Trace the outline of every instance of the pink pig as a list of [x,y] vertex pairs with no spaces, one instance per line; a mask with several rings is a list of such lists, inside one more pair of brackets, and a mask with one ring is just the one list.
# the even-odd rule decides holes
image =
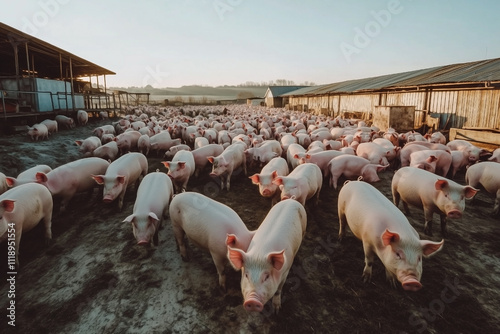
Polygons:
[[35,182],[37,181],[36,177],[36,173],[39,172],[47,173],[51,171],[52,169],[50,166],[46,165],[37,165],[24,171],[17,176],[17,178],[11,177],[6,177],[5,179],[7,184],[10,188],[18,186],[22,184]]
[[224,189],[224,183],[226,186],[226,188],[229,192],[230,186],[230,179],[232,175],[233,171],[242,166],[245,175],[247,175],[246,163],[246,159],[244,151],[246,147],[243,142],[236,142],[227,147],[219,156],[215,157],[211,156],[207,158],[213,165],[212,168],[212,172],[209,174],[213,177],[217,176],[221,178],[221,190]]
[[148,162],[146,158],[143,154],[136,152],[131,152],[121,156],[121,157],[111,163],[107,169],[104,175],[96,173],[92,173],[92,178],[100,185],[104,185],[103,194],[103,201],[108,204],[118,198],[118,209],[121,211],[125,194],[128,187],[135,184],[136,190],[140,182],[140,177],[146,175],[148,170]]
[[165,167],[169,169],[168,175],[172,180],[175,187],[176,193],[184,192],[185,191],[190,177],[194,174],[195,168],[195,164],[193,155],[191,151],[181,150],[176,153],[172,161],[168,162],[161,162]]
[[330,174],[330,186],[337,190],[337,182],[341,175],[348,179],[354,179],[361,176],[364,181],[371,183],[380,181],[377,172],[379,172],[386,168],[387,166],[369,163],[371,162],[364,158],[353,155],[344,154],[334,158],[327,164],[327,172],[325,175],[325,179]]
[[420,240],[419,235],[399,209],[390,202],[386,197],[370,184],[359,181],[350,181],[343,186],[339,193],[338,200],[338,212],[340,225],[339,232],[339,241],[345,237],[347,223],[355,236],[362,241],[365,254],[365,266],[363,272],[363,278],[366,283],[371,280],[373,264],[376,254],[385,266],[387,279],[396,287],[396,280],[402,284],[403,289],[411,291],[418,291],[423,286],[420,282],[422,274],[422,256],[427,257],[432,255],[442,249],[444,241],[436,242]]
[[37,172],[35,176],[38,183],[45,185],[53,196],[61,197],[60,212],[63,212],[69,202],[76,193],[88,191],[94,188],[95,184],[90,176],[93,174],[104,173],[107,169],[110,163],[103,159],[94,157],[89,157],[76,160],[63,165],[56,168],[46,174],[42,172]]
[[134,236],[136,238],[138,245],[148,245],[152,243],[157,246],[158,244],[158,231],[163,218],[167,217],[169,208],[169,204],[173,197],[173,186],[169,177],[164,172],[153,172],[146,175],[143,179],[138,189],[135,203],[132,214],[125,218],[124,222],[131,223]]
[[28,135],[31,137],[32,141],[38,141],[38,139],[48,139],[49,135],[48,129],[46,125],[44,124],[34,124],[32,127],[28,128]]
[[51,194],[45,186],[35,183],[27,183],[11,189],[0,195],[0,243],[13,235],[15,238],[15,257],[16,265],[19,266],[18,253],[22,233],[27,232],[35,227],[42,219],[45,227],[45,237],[46,241],[50,240],[52,236],[51,228],[52,222],[53,200]]
[[112,161],[116,160],[119,154],[119,150],[116,142],[115,141],[111,141],[97,148],[93,151],[93,156]]
[[468,185],[472,187],[476,187],[481,184],[485,190],[489,193],[495,194],[496,198],[495,198],[493,210],[492,215],[498,215],[500,208],[500,164],[496,162],[487,161],[478,163],[471,166],[466,170],[465,180]]
[[294,200],[284,200],[273,206],[255,233],[249,245],[248,250],[236,248],[228,243],[227,250],[227,256],[234,269],[242,271],[241,278],[241,289],[244,300],[243,307],[250,312],[262,312],[266,303],[272,298],[272,303],[275,313],[278,313],[281,307],[281,292],[290,270],[295,256],[298,251],[306,231],[307,217],[304,207]]
[[272,205],[276,204],[279,200],[280,195],[281,191],[279,190],[278,185],[274,184],[273,181],[276,177],[281,176],[287,176],[289,173],[289,169],[286,160],[281,157],[275,157],[264,166],[259,174],[255,174],[249,177],[252,181],[253,184],[259,185],[259,190],[260,194],[264,197],[272,198]]
[[73,119],[64,115],[57,115],[56,114],[55,119],[58,124],[58,127],[59,129],[64,126],[67,129],[71,129],[75,127],[75,123]]
[[287,176],[279,176],[274,179],[273,183],[280,186],[281,194],[281,200],[288,199],[294,199],[303,205],[305,205],[306,201],[316,195],[315,203],[317,206],[319,199],[319,195],[322,187],[323,179],[320,168],[315,164],[309,163],[305,163],[298,166]]
[[201,248],[209,251],[216,267],[219,278],[219,284],[224,290],[226,281],[225,268],[228,261],[227,256],[227,244],[233,247],[246,251],[254,233],[249,231],[246,226],[236,212],[227,206],[199,193],[193,192],[185,192],[175,196],[172,201],[169,208],[169,213],[176,242],[183,260],[188,262],[189,258],[186,246],[185,235],[195,244]]
[[424,233],[428,235],[432,235],[432,223],[433,213],[439,214],[441,221],[441,233],[443,237],[447,235],[446,218],[454,219],[461,218],[463,210],[465,209],[465,199],[470,199],[476,194],[478,190],[469,186],[463,186],[453,181],[421,169],[412,167],[403,167],[396,172],[392,180],[391,186],[394,203],[397,207],[402,199],[406,214],[410,215],[408,204],[424,209],[425,222]]
[[75,143],[79,146],[79,150],[81,154],[85,157],[93,156],[92,155],[94,150],[99,147],[101,146],[101,140],[96,136],[91,136],[83,140],[76,140]]
[[224,150],[223,146],[219,144],[209,144],[199,148],[192,151],[193,156],[195,164],[195,172],[193,176],[198,177],[200,173],[206,166],[209,162],[208,157],[213,156],[219,156]]

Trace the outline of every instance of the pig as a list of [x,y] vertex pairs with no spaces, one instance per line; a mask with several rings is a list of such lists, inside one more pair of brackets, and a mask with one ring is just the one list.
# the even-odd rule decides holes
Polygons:
[[377,255],[384,265],[386,272],[386,277],[395,288],[397,280],[401,283],[404,290],[417,291],[422,288],[421,280],[422,272],[422,256],[428,257],[438,252],[443,248],[444,240],[437,242],[425,240],[420,240],[419,235],[399,209],[395,206],[380,192],[370,184],[360,181],[349,181],[341,189],[338,196],[339,236],[340,242],[345,237],[347,224],[355,236],[362,241],[365,258],[365,266],[363,270],[363,279],[365,283],[371,281],[372,271],[375,255]]
[[41,184],[47,187],[53,197],[60,197],[61,201],[59,211],[64,212],[69,202],[76,193],[88,191],[92,191],[95,185],[91,177],[92,174],[103,173],[108,169],[109,162],[103,159],[94,157],[88,157],[73,161],[58,167],[47,173],[39,172],[35,173],[36,182]]
[[100,138],[105,134],[111,134],[116,135],[116,131],[113,125],[104,125],[94,129],[92,133],[96,136]]
[[384,147],[378,144],[371,142],[364,142],[366,143],[361,143],[357,146],[356,150],[356,154],[361,157],[368,159],[371,163],[376,164],[385,165],[383,166],[389,165],[387,157],[391,155],[391,150]]
[[138,151],[146,156],[149,154],[150,146],[150,138],[148,135],[144,134],[140,136],[137,142],[137,145]]
[[410,156],[413,152],[425,150],[444,150],[451,154],[451,150],[444,145],[440,144],[424,142],[420,142],[411,142],[407,144],[401,149],[399,154],[400,158],[401,167],[405,167],[410,165]]
[[468,160],[470,166],[478,161],[479,161],[481,156],[487,154],[487,150],[478,147],[465,140],[460,140],[456,139],[451,141],[446,144],[451,150],[458,150],[464,152]]
[[32,229],[43,219],[46,243],[52,238],[52,234],[51,227],[52,223],[53,201],[52,196],[48,189],[44,186],[36,183],[27,183],[11,189],[0,195],[0,242],[9,239],[8,245],[11,246],[10,238],[14,237],[15,251],[15,261],[17,266],[19,266],[19,258],[18,260],[19,247],[22,234]]
[[34,124],[33,126],[28,128],[28,134],[31,138],[32,141],[38,141],[38,139],[48,139],[49,135],[49,133],[46,125],[44,124]]
[[197,177],[199,176],[201,171],[204,169],[209,162],[208,157],[213,156],[219,156],[224,151],[224,147],[219,144],[209,144],[199,148],[192,151],[193,156],[195,164],[195,169],[194,176]]
[[296,143],[289,144],[286,152],[287,162],[289,165],[290,170],[292,170],[296,168],[299,164],[299,153],[305,153],[306,151],[302,146]]
[[17,178],[11,177],[5,177],[5,181],[8,187],[11,188],[24,184],[29,183],[33,183],[37,181],[36,177],[36,173],[39,172],[48,173],[53,169],[47,165],[37,165],[24,171],[19,174]]
[[89,117],[87,112],[84,110],[78,110],[77,113],[77,118],[78,124],[82,126],[87,124],[88,122]]
[[101,138],[101,144],[103,145],[112,141],[115,141],[115,135],[111,134],[103,134]]
[[452,164],[452,155],[444,150],[431,150],[427,149],[425,150],[417,151],[410,154],[410,166],[424,169],[432,173],[434,173],[440,176],[446,177],[450,168]]
[[172,159],[177,152],[181,150],[191,151],[191,149],[188,145],[184,144],[181,144],[177,145],[170,147],[168,151],[166,151],[164,155],[164,159]]
[[172,179],[175,189],[176,194],[185,191],[190,177],[194,174],[195,170],[195,163],[193,155],[191,151],[180,150],[182,151],[178,151],[170,162],[166,161],[162,163],[165,167],[169,169],[168,176]]
[[278,176],[273,181],[274,184],[280,186],[281,194],[281,200],[289,199],[294,199],[303,205],[305,205],[306,201],[316,195],[315,203],[317,206],[319,199],[319,195],[322,187],[323,179],[321,170],[316,164],[310,163],[305,163],[298,166],[287,176]]
[[119,150],[116,142],[115,141],[111,141],[95,149],[92,154],[94,157],[98,157],[103,159],[112,161],[116,160],[119,154]]
[[89,157],[93,155],[93,151],[97,148],[101,146],[101,140],[96,136],[91,136],[83,140],[76,140],[75,142],[79,147],[79,151],[82,155],[84,157]]
[[288,149],[291,144],[296,144],[302,147],[302,146],[298,144],[298,141],[296,137],[291,134],[287,133],[284,133],[282,137],[280,139],[280,143],[282,147],[282,151],[283,153],[288,152]]
[[244,171],[245,176],[247,175],[246,160],[244,151],[247,147],[243,144],[239,143],[233,143],[225,149],[220,155],[216,157],[212,156],[206,158],[212,163],[212,171],[209,176],[216,177],[220,177],[221,181],[221,190],[224,189],[224,183],[227,190],[230,191],[230,179],[234,171],[240,167],[242,167]]
[[207,138],[203,137],[197,137],[195,138],[194,139],[194,149],[196,149],[204,146],[209,144],[209,140]]
[[227,245],[241,250],[246,251],[255,232],[250,232],[236,212],[229,207],[206,196],[196,192],[185,192],[175,196],[170,204],[169,211],[170,218],[177,245],[183,260],[188,262],[189,258],[185,240],[186,235],[194,244],[210,253],[216,267],[219,279],[219,286],[225,290],[226,284],[225,266],[228,262],[227,253]]
[[106,203],[110,203],[118,198],[118,208],[121,212],[123,205],[123,201],[127,188],[135,184],[136,189],[138,188],[141,178],[147,174],[148,168],[148,163],[147,159],[143,154],[136,152],[131,152],[121,156],[121,157],[111,163],[105,172],[105,174],[92,173],[92,177],[98,185],[104,185],[103,194],[103,201]]
[[134,130],[130,130],[123,133],[122,133],[115,137],[114,141],[116,141],[120,154],[125,154],[131,151],[136,151],[138,148],[138,144],[139,138],[143,135],[138,131]]
[[64,115],[57,115],[56,114],[55,119],[58,124],[58,127],[59,129],[63,127],[67,129],[71,129],[75,127],[75,123],[73,119]]
[[137,195],[132,214],[125,218],[123,222],[131,223],[133,234],[137,241],[137,245],[150,245],[152,242],[156,247],[158,244],[158,232],[161,225],[162,219],[167,217],[170,203],[173,197],[173,185],[168,175],[162,172],[153,172],[146,175],[141,182],[137,191]]
[[261,196],[269,198],[272,198],[272,205],[276,204],[279,200],[281,192],[276,184],[272,183],[274,179],[279,176],[287,176],[289,173],[289,169],[286,160],[281,157],[275,157],[265,165],[262,169],[260,173],[257,173],[249,177],[252,181],[252,183],[258,185]]
[[169,132],[167,131],[163,131],[150,137],[150,144],[152,150],[156,150],[158,156],[160,152],[164,152],[169,151],[170,147],[181,144],[181,139],[177,138],[176,139],[172,139]]
[[296,201],[289,199],[280,202],[272,207],[255,233],[247,249],[238,249],[230,245],[228,239],[227,256],[233,268],[242,272],[241,279],[241,289],[244,300],[243,306],[249,312],[262,312],[266,303],[272,298],[272,304],[277,315],[281,307],[281,291],[306,231],[307,221],[307,215],[304,207]]
[[8,183],[6,175],[0,172],[0,195],[9,189],[9,183]]
[[335,189],[337,189],[337,184],[338,180],[342,175],[347,179],[355,179],[361,176],[363,181],[371,183],[381,181],[377,173],[383,170],[386,166],[369,163],[371,162],[364,158],[358,156],[345,154],[334,158],[329,161],[327,167],[327,173],[325,174],[325,178],[330,176],[330,180],[329,185]]
[[496,162],[489,161],[485,161],[473,165],[468,168],[466,172],[465,179],[466,183],[470,186],[475,188],[480,185],[489,193],[495,194],[496,196],[492,213],[493,217],[494,216],[498,215],[500,207],[500,164]]
[[498,148],[494,150],[492,154],[488,159],[488,161],[497,162],[497,163],[500,162],[500,148]]
[[345,154],[340,151],[332,150],[328,150],[311,154],[305,154],[299,158],[299,164],[308,163],[313,163],[317,165],[321,170],[323,175],[328,174],[328,163],[334,158]]
[[40,124],[44,124],[47,128],[49,135],[54,133],[58,132],[58,125],[57,121],[48,119],[46,119],[41,122],[40,123]]
[[435,132],[427,136],[428,137],[424,136],[430,143],[439,143],[445,145],[446,145],[446,137],[440,132]]
[[262,164],[266,164],[272,159],[276,157],[282,157],[282,148],[280,143],[276,140],[267,140],[263,142],[257,147],[250,148],[246,150],[245,149],[245,153],[252,156],[253,160],[258,161]]
[[465,208],[465,199],[472,199],[478,190],[470,186],[463,186],[451,180],[436,175],[425,170],[412,167],[403,167],[397,171],[393,177],[391,187],[394,205],[398,206],[402,199],[406,215],[410,214],[408,204],[423,209],[425,218],[424,234],[432,236],[432,222],[433,214],[436,213],[440,215],[441,225],[441,233],[443,237],[447,237],[447,218],[456,219],[460,218]]

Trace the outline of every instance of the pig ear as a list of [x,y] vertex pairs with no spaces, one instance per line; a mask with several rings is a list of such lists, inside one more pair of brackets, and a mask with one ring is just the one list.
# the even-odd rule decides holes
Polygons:
[[437,159],[437,157],[433,155],[431,155],[431,157],[430,155],[426,161],[430,163],[436,161]]
[[299,159],[299,158],[298,154],[296,154],[292,157],[295,159]]
[[1,201],[0,204],[6,212],[12,212],[14,209],[14,200],[4,199],[6,200]]
[[165,167],[170,169],[170,162],[166,161],[162,162],[161,162]]
[[36,182],[40,183],[47,182],[47,177],[45,173],[41,172],[37,172],[35,176],[36,180]]
[[75,143],[79,146],[81,146],[83,142],[80,140],[76,140]]
[[213,164],[214,160],[214,157],[213,156],[209,156],[208,158],[207,156],[208,161]]
[[444,239],[442,239],[441,242],[434,242],[426,240],[420,240],[421,245],[422,245],[423,254],[426,258],[432,255],[441,250],[444,243]]
[[[102,175],[91,175],[92,178],[100,185],[104,184],[104,179]],[[38,177],[37,178],[38,180]]]
[[283,178],[281,177],[278,177],[274,178],[272,182],[274,183],[272,184],[278,185],[278,186],[283,184]]
[[435,184],[435,189],[441,191],[448,186],[448,182],[446,180],[442,179],[438,179]]
[[464,190],[465,190],[465,197],[468,199],[470,199],[475,196],[475,195],[478,191],[479,190],[469,186],[466,186]]
[[228,246],[227,247],[228,251],[227,256],[229,260],[230,263],[234,269],[238,271],[239,270],[243,267],[244,267],[244,253],[242,250]]
[[387,228],[384,233],[382,235],[382,239],[384,246],[388,246],[400,240],[400,237],[398,233],[392,232],[390,232]]
[[5,181],[6,181],[7,186],[10,188],[14,186],[16,179],[12,177],[6,177]]
[[130,223],[131,223],[134,217],[133,213],[132,215],[130,215],[123,220],[123,222]]
[[278,175],[277,170],[275,170],[271,173],[271,177],[273,180],[278,177]]
[[185,168],[185,166],[186,162],[184,162],[178,161],[178,165],[179,169],[181,169]]
[[227,234],[226,237],[226,245],[232,247],[234,247],[236,244],[237,239],[236,235],[232,234]]
[[153,212],[149,212],[148,217],[150,221],[153,220],[153,222],[159,221],[159,219],[155,213]]
[[269,253],[268,257],[268,261],[272,264],[273,268],[279,271],[281,270],[285,262],[285,256],[284,254],[285,250],[280,251],[282,252]]
[[125,176],[121,175],[118,175],[117,178],[116,178],[119,183],[124,184],[125,182]]
[[259,178],[259,174],[255,174],[249,177],[252,181],[253,184],[259,184],[260,179]]

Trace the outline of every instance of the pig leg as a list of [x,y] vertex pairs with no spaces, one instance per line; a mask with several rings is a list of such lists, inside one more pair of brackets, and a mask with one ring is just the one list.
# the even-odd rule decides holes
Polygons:
[[51,225],[52,224],[51,219],[52,213],[51,215],[51,211],[50,214],[45,216],[43,219],[45,228],[45,244],[46,242],[47,246],[52,238]]
[[500,189],[496,192],[496,196],[492,213],[493,217],[494,216],[498,215],[500,210]]
[[227,177],[226,180],[226,188],[228,192],[230,189],[230,181],[232,173],[232,171],[229,171],[227,175],[225,176]]
[[288,273],[287,273],[283,275],[283,279],[284,278],[280,283],[277,290],[274,295],[272,299],[272,302],[274,309],[275,314],[279,314],[278,313],[281,307],[281,296],[282,288],[286,280],[285,278],[286,278]]
[[371,281],[372,272],[372,268],[375,256],[375,253],[372,247],[369,243],[363,243],[363,245],[365,256],[365,265],[362,276],[365,283]]
[[338,238],[339,242],[342,241],[345,236],[346,232],[346,227],[347,221],[345,215],[346,214],[340,213],[340,209],[339,211],[339,224],[340,222],[339,230],[339,234]]
[[397,286],[397,280],[395,275],[386,268],[386,278],[390,283],[393,288],[396,288]]
[[[424,228],[424,233],[429,236],[432,236],[432,224],[433,224],[432,220],[433,216],[433,212],[428,210],[425,210],[424,208],[425,223]],[[441,226],[443,230],[443,222],[441,218]],[[447,223],[444,223],[444,227],[446,224]],[[443,217],[442,214],[441,217]]]
[[[126,191],[126,187],[125,186],[123,190],[120,194],[118,198],[118,207],[119,211],[122,211],[124,199]],[[137,185],[136,188],[137,190]]]
[[188,262],[189,260],[189,255],[188,257],[185,241],[185,233],[183,229],[181,227],[173,225],[173,228],[177,246],[181,255],[181,257],[184,262]]
[[216,267],[219,278],[219,286],[224,290],[222,291],[226,291],[226,281],[225,266],[227,261],[225,256],[221,256],[214,253],[211,253],[212,258]]
[[441,214],[440,216],[441,228],[441,233],[443,237],[446,237],[447,235],[447,222],[446,215]]

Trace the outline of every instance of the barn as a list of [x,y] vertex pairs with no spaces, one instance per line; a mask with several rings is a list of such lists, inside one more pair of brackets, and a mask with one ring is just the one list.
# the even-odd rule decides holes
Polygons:
[[305,86],[269,86],[264,96],[264,100],[267,107],[273,107],[280,108],[285,106],[288,102],[288,96],[285,96],[286,93],[297,90]]
[[[361,79],[352,80],[311,87],[305,87],[284,93],[280,96],[288,102],[283,106],[291,110],[303,110],[317,114],[353,116],[369,120],[381,112],[398,113],[402,111],[405,115],[413,109],[413,129],[429,129],[450,131],[450,136],[459,129],[463,135],[488,143],[491,139],[485,140],[480,134],[480,138],[474,138],[474,132],[488,131],[494,134],[500,127],[500,58],[441,66],[418,70]],[[495,140],[494,145],[500,145],[500,141]],[[488,134],[488,138],[496,138]]]
[[114,75],[115,73],[60,48],[4,24],[0,22],[0,115],[3,124],[19,122],[35,122],[39,116],[45,118],[58,114],[70,115],[80,109],[90,110],[94,109],[109,110],[116,108],[116,102],[106,88],[106,75]]

